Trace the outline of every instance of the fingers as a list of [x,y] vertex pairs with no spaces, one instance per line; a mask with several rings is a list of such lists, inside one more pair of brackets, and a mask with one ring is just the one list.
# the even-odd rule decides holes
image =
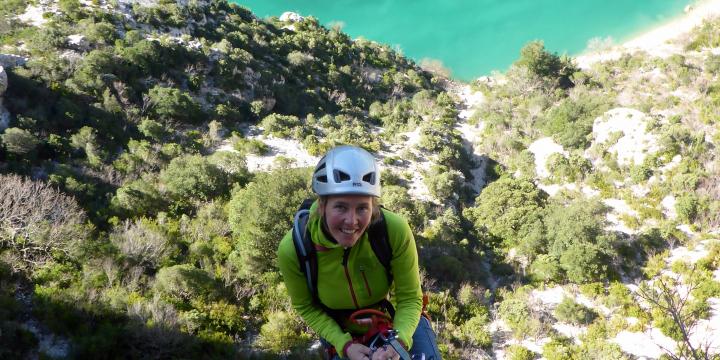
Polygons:
[[392,347],[386,347],[388,348],[381,347],[376,350],[372,355],[372,359],[370,360],[390,360],[399,359],[399,356]]
[[350,345],[346,351],[349,359],[354,360],[369,360],[372,353],[371,349],[361,344],[356,343],[351,345]]

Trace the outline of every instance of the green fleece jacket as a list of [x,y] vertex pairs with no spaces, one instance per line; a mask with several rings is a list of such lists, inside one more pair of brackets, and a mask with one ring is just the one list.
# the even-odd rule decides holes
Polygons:
[[[313,243],[317,245],[318,275],[318,295],[321,302],[330,309],[361,309],[377,303],[388,296],[390,288],[385,269],[373,252],[366,232],[352,248],[345,249],[327,238],[321,228],[320,219],[316,214],[317,201],[312,207],[308,227]],[[409,347],[412,347],[412,336],[418,323],[422,308],[422,293],[420,281],[417,251],[414,238],[407,222],[400,216],[382,208],[388,228],[388,238],[392,251],[391,265],[394,282],[394,304],[396,311],[393,323],[400,340]],[[278,250],[278,263],[294,308],[311,328],[320,336],[328,341],[341,353],[347,341],[353,340],[350,334],[339,325],[315,303],[306,283],[306,279],[300,268],[299,261],[293,243],[292,234],[290,230],[281,241]],[[343,261],[346,255],[347,259],[345,267]]]

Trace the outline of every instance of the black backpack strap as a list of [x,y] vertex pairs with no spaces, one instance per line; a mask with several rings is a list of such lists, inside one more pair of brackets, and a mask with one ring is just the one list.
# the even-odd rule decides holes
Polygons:
[[388,277],[388,284],[392,283],[393,278],[391,265],[392,255],[392,250],[389,241],[386,221],[382,209],[380,211],[380,218],[371,224],[367,231],[369,240],[373,251],[380,262],[386,270],[386,273]]

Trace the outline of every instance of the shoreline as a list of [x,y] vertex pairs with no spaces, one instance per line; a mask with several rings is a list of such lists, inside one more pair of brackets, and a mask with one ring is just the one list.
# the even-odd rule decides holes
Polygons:
[[703,21],[714,16],[720,16],[720,0],[700,0],[688,5],[690,10],[670,19],[664,23],[641,32],[620,44],[612,46],[610,48],[597,51],[587,51],[572,57],[580,68],[588,68],[594,63],[618,59],[623,54],[644,51],[654,56],[665,57],[683,50],[679,45],[668,43],[672,40],[678,39],[687,34],[693,29],[703,23]]

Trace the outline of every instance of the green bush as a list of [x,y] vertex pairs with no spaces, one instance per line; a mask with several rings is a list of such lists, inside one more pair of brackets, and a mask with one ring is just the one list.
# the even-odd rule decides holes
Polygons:
[[520,50],[520,58],[512,65],[526,68],[532,73],[539,77],[548,79],[552,82],[554,87],[558,87],[564,89],[570,88],[574,86],[571,80],[571,76],[578,70],[569,58],[559,56],[546,50],[542,41],[536,40],[528,43]]
[[675,209],[677,213],[679,220],[685,223],[692,223],[698,213],[699,199],[697,195],[691,193],[679,196],[676,201],[675,205]]
[[261,155],[265,154],[269,151],[269,147],[263,141],[256,139],[239,138],[234,144],[233,148],[239,152],[243,156],[248,154]]
[[576,98],[568,98],[564,99],[556,106],[547,111],[545,115],[541,120],[540,125],[543,132],[546,136],[551,136],[557,142],[566,148],[585,149],[590,145],[590,137],[592,130],[593,122],[597,116],[601,115],[610,108],[609,100],[600,95],[592,93],[584,93]]
[[179,89],[159,86],[156,86],[148,91],[149,111],[154,117],[166,123],[175,121],[182,123],[199,123],[204,120],[205,116],[196,100],[195,100],[187,93]]
[[186,202],[191,202],[194,200],[208,200],[216,196],[222,195],[228,191],[227,177],[225,173],[216,166],[210,163],[207,158],[197,155],[186,155],[172,160],[167,167],[160,174],[159,179],[166,189],[177,201]]
[[183,264],[162,268],[160,269],[155,279],[154,290],[158,293],[163,295],[173,302],[185,302],[197,298],[205,300],[210,299],[215,296],[216,288],[215,281],[204,271],[196,268],[190,264]]
[[0,136],[0,144],[4,145],[6,150],[10,153],[22,156],[24,156],[34,151],[40,142],[40,140],[28,131],[23,129],[15,128],[7,128]]
[[543,330],[543,325],[539,319],[528,306],[528,295],[524,292],[519,290],[515,293],[511,294],[502,301],[498,309],[498,314],[507,324],[513,332],[513,336],[517,339],[523,339],[527,337],[535,337]]
[[545,230],[543,219],[547,195],[536,187],[532,182],[525,180],[517,180],[507,176],[488,185],[476,199],[476,206],[465,209],[463,215],[474,223],[476,230],[481,231],[486,228],[491,234],[500,238],[505,249],[518,248],[519,254],[531,257],[543,252],[546,243]]
[[266,349],[274,353],[282,354],[290,351],[308,347],[313,337],[305,331],[305,327],[297,315],[281,311],[270,314],[267,322],[260,327],[260,335],[255,344],[261,348]]
[[536,354],[530,350],[520,345],[510,345],[506,350],[506,358],[510,360],[532,360],[536,358]]
[[265,117],[260,124],[267,134],[282,138],[294,137],[294,130],[302,126],[302,122],[297,116],[289,115],[272,114]]
[[704,20],[702,24],[694,29],[691,34],[691,41],[686,45],[686,49],[691,50],[698,50],[702,48],[715,48],[720,46],[720,37],[718,37],[718,33],[720,33],[720,21],[716,18],[714,19],[710,19]]
[[258,174],[247,187],[235,193],[228,204],[228,210],[230,226],[236,242],[235,248],[231,256],[234,266],[244,275],[261,274],[274,266],[275,253],[281,239],[291,228],[293,216],[299,205],[303,200],[311,197],[309,186],[310,175],[306,169],[280,169],[272,172]]
[[572,340],[564,337],[554,337],[543,346],[543,350],[542,355],[545,359],[550,360],[561,360],[574,359],[575,351],[575,347],[572,342]]
[[471,318],[460,325],[458,338],[471,346],[476,347],[489,348],[492,344],[492,340],[491,335],[487,327],[489,323],[487,316],[479,315]]
[[589,308],[576,302],[570,298],[564,298],[562,302],[558,304],[554,312],[555,317],[560,321],[577,325],[589,325],[598,315],[596,312]]

